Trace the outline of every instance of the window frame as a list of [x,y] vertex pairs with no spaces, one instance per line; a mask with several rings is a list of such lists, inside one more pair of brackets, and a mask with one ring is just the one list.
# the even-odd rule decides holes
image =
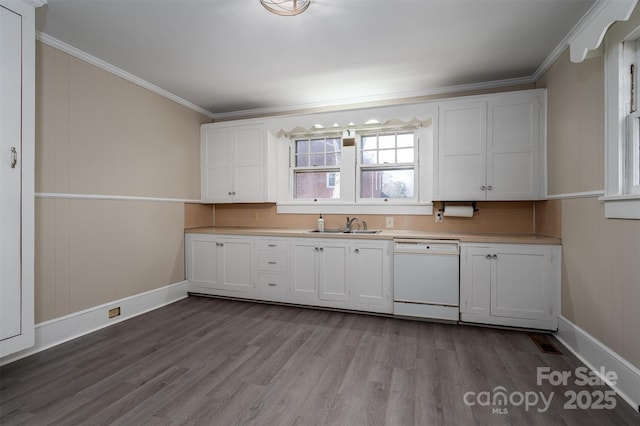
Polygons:
[[599,199],[604,202],[605,217],[620,219],[640,219],[640,192],[635,192],[635,188],[630,185],[629,171],[634,166],[631,162],[630,147],[633,143],[634,132],[631,121],[635,120],[631,114],[630,102],[631,82],[629,67],[632,62],[636,62],[635,73],[635,99],[636,109],[640,109],[638,101],[638,74],[640,70],[638,55],[640,51],[636,40],[640,40],[640,26],[637,21],[621,22],[606,35],[604,50],[605,56],[604,78],[605,82],[605,184],[604,195]]
[[[341,197],[336,198],[320,198],[316,197],[306,198],[299,198],[295,197],[296,185],[296,174],[321,172],[330,173],[339,173],[342,177],[343,159],[343,151],[342,134],[335,132],[331,133],[296,135],[291,137],[290,145],[289,174],[289,197],[292,201],[297,202],[332,203],[336,203],[340,202],[342,195],[342,187],[339,188]],[[341,158],[339,164],[330,166],[325,165],[319,166],[296,166],[296,159],[297,155],[296,148],[296,142],[307,139],[311,145],[311,141],[315,139],[338,139],[340,146],[340,156]],[[328,183],[328,173],[327,176],[327,188],[329,188]],[[326,156],[327,152],[325,149],[324,153]]]
[[[282,143],[281,150],[283,163],[280,173],[282,183],[277,208],[277,213],[316,214],[388,214],[411,215],[433,215],[434,138],[437,133],[437,122],[433,118],[437,109],[426,108],[426,117],[420,121],[404,122],[398,119],[389,120],[389,125],[350,125],[339,128],[335,126],[322,129],[284,132],[278,136]],[[378,202],[374,199],[363,199],[356,201],[356,157],[357,143],[345,143],[344,138],[357,138],[357,131],[372,131],[374,128],[395,131],[401,129],[414,131],[414,149],[418,150],[416,160],[420,162],[420,174],[415,176],[416,184],[415,190],[417,195],[414,199],[397,199],[393,202]],[[293,199],[294,184],[292,168],[294,161],[295,139],[331,133],[343,132],[342,163],[340,172],[341,186],[341,199]],[[301,125],[297,128],[306,128]],[[347,116],[344,121],[349,121]]]
[[[356,163],[355,167],[356,181],[356,186],[355,191],[357,204],[417,204],[419,199],[420,187],[419,158],[419,137],[417,129],[397,129],[391,128],[382,128],[370,131],[361,131],[356,134]],[[412,169],[414,173],[413,180],[413,196],[405,198],[382,198],[362,197],[362,170],[383,170],[385,169],[393,170],[404,169]],[[362,137],[376,135],[379,141],[380,136],[386,136],[392,134],[396,136],[396,146],[391,149],[384,149],[376,148],[377,152],[389,150],[395,150],[397,160],[397,134],[413,134],[413,162],[401,163],[387,163],[365,164],[362,161],[363,151],[368,151],[363,149]]]

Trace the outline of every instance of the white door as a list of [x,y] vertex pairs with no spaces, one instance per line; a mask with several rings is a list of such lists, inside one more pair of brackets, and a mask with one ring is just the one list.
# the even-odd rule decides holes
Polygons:
[[498,247],[492,259],[495,271],[491,289],[491,315],[496,316],[540,320],[549,320],[552,315],[552,299],[551,254],[548,249],[540,248],[523,247],[519,249],[502,249]]
[[222,285],[221,288],[228,290],[248,292],[253,289],[252,271],[253,267],[252,255],[253,251],[253,245],[252,241],[232,240],[225,239],[221,241],[219,249],[223,254],[220,265],[223,271]]
[[328,241],[320,247],[319,258],[319,298],[323,300],[341,301],[345,301],[349,299],[348,286],[349,278],[348,280],[349,270],[348,264],[349,254],[349,246],[342,244],[336,244]]
[[490,248],[480,247],[461,247],[460,288],[460,309],[461,313],[465,313],[489,316],[490,314],[491,301],[490,297],[492,266]]
[[209,129],[207,128],[203,130],[203,144],[201,154],[203,158],[202,165],[203,170],[202,189],[202,197],[204,201],[215,202],[227,202],[231,201],[233,188],[232,187],[232,159],[234,140],[234,133],[228,129]]
[[489,123],[487,146],[487,200],[501,200],[536,199],[540,197],[538,169],[539,149],[539,110],[540,106],[538,96],[529,96],[501,98],[489,103],[488,119]]
[[235,134],[234,154],[235,158],[234,181],[234,201],[239,202],[255,202],[264,201],[266,196],[266,181],[264,173],[264,153],[266,149],[265,131],[263,126],[249,126],[237,128]]
[[485,200],[486,170],[486,103],[480,102],[478,103],[456,103],[442,106],[439,111],[439,198],[443,200]]
[[387,305],[391,306],[391,301],[389,293],[389,260],[387,254],[387,248],[380,245],[370,245],[358,244],[353,253],[354,265],[354,295],[353,299],[358,303],[380,306],[381,305]]
[[21,268],[21,155],[21,121],[22,102],[21,95],[22,73],[21,49],[22,17],[0,6],[0,236],[0,281],[0,341],[21,334],[22,295]]
[[291,290],[291,294],[296,297],[301,297],[309,299],[317,299],[317,286],[318,276],[317,259],[319,252],[319,245],[317,241],[310,240],[307,242],[295,242],[291,244],[290,282],[292,286]]

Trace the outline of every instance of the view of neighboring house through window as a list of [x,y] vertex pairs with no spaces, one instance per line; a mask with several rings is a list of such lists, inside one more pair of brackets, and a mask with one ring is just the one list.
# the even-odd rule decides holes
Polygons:
[[295,139],[293,166],[293,181],[294,189],[293,194],[295,199],[340,199],[341,138],[338,134],[324,137],[300,138]]
[[362,134],[361,138],[359,164],[360,198],[367,199],[410,199],[415,197],[416,148],[414,132],[395,132],[387,133]]

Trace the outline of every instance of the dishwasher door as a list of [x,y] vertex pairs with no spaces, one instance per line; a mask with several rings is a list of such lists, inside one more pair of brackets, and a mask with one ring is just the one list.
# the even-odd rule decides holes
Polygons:
[[459,312],[459,241],[407,240],[397,240],[394,245],[394,313],[400,315],[453,320],[458,320]]

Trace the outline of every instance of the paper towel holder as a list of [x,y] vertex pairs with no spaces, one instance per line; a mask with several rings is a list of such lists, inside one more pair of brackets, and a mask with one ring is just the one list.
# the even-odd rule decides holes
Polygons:
[[[473,212],[475,213],[480,211],[479,210],[477,207],[477,202],[473,201],[471,204],[473,208]],[[442,201],[441,203],[442,205],[440,211],[444,212],[445,210],[446,205],[446,201]]]

